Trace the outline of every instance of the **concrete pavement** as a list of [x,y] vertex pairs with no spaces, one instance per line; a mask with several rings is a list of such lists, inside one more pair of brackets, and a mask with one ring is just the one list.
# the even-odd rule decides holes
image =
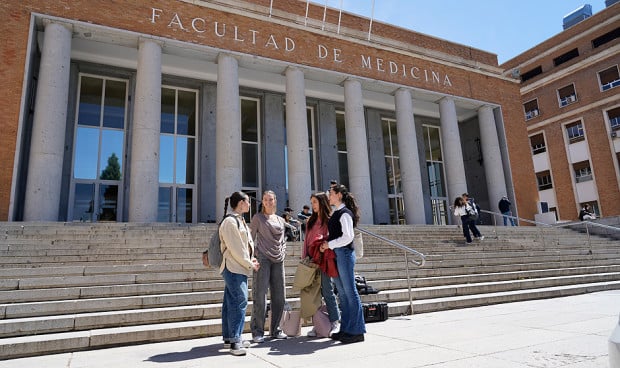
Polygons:
[[[126,367],[137,368],[148,367],[171,368],[208,367],[304,367],[339,368],[346,367],[367,368],[423,367],[442,368],[552,368],[561,367],[580,368],[609,367],[608,350],[608,339],[617,323],[620,310],[620,291],[607,291],[581,295],[550,299],[519,302],[390,318],[384,322],[367,324],[366,342],[342,345],[329,339],[310,339],[304,336],[287,340],[269,341],[259,345],[253,344],[246,357],[235,357],[222,348],[222,341],[218,337],[141,345],[0,361],[0,368],[44,367],[49,368],[119,368]],[[302,332],[308,331],[309,327],[305,327]]]

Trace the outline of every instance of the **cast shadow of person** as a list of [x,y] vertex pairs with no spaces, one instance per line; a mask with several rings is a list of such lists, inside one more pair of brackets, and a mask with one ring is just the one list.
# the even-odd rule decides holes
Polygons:
[[230,355],[229,350],[224,348],[222,343],[220,343],[203,346],[196,346],[187,351],[171,352],[154,355],[144,360],[147,361],[161,363],[165,363],[187,361],[195,359],[199,359],[211,356]]

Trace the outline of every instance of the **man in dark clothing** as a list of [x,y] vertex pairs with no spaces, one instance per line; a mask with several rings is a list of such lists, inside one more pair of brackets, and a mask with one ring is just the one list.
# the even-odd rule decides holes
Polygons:
[[508,200],[507,196],[503,196],[500,200],[498,204],[498,207],[500,211],[503,215],[503,220],[504,226],[507,226],[507,221],[510,220],[511,226],[516,226],[514,219],[511,217],[512,213],[510,208],[512,203]]
[[308,205],[304,205],[302,211],[297,214],[297,218],[301,224],[301,229],[302,239],[300,240],[303,240],[305,236],[306,227],[306,223],[309,218],[311,215],[310,208]]

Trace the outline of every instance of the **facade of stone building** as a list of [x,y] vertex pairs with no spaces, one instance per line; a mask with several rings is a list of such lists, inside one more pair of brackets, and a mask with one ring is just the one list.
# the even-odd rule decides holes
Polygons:
[[494,210],[503,194],[512,198],[518,216],[533,219],[538,201],[527,131],[520,104],[519,81],[503,73],[494,54],[304,1],[292,0],[138,1],[58,1],[24,0],[0,3],[0,56],[2,132],[0,139],[0,219],[12,221],[214,222],[224,214],[224,198],[240,188],[256,198],[267,188],[277,193],[279,208],[301,209],[312,192],[326,189],[333,178],[348,186],[362,206],[362,223],[452,224],[449,207],[456,196],[469,191],[483,208]]
[[620,216],[620,102],[620,4],[616,3],[565,30],[500,66],[506,70],[505,75],[519,75],[521,83],[522,118],[527,126],[538,189],[538,197],[554,215],[550,219],[565,220],[576,220],[583,205],[588,204],[593,208],[598,216]]

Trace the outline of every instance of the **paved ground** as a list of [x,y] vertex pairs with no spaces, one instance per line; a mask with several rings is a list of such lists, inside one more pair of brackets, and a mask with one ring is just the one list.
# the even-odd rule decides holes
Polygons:
[[609,367],[608,352],[608,339],[617,324],[620,311],[620,291],[608,291],[569,297],[512,303],[391,318],[385,322],[367,324],[366,342],[347,345],[341,345],[328,339],[312,339],[301,337],[253,345],[246,357],[234,357],[223,349],[220,338],[209,338],[142,345],[1,361],[0,367],[15,368],[42,367],[46,368],[151,367],[165,368],[206,367],[261,367],[382,368],[410,367],[455,368],[500,368],[563,367],[578,368]]

